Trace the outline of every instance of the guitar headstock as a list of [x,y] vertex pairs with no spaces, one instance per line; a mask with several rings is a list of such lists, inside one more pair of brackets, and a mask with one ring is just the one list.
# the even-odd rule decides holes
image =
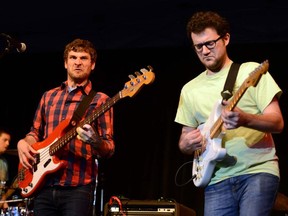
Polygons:
[[125,97],[128,96],[132,97],[138,93],[145,83],[147,85],[152,83],[154,81],[155,77],[155,75],[153,71],[152,72],[153,68],[152,67],[148,65],[147,68],[150,70],[148,70],[145,68],[140,69],[140,72],[136,71],[135,73],[136,77],[133,75],[129,75],[130,81],[126,82],[124,86],[124,88],[121,92],[121,97]]
[[268,60],[266,60],[260,64],[254,71],[250,73],[249,77],[247,79],[246,85],[247,83],[250,87],[251,86],[253,85],[255,88],[258,83],[258,80],[259,82],[261,76],[267,72],[269,67],[269,63]]

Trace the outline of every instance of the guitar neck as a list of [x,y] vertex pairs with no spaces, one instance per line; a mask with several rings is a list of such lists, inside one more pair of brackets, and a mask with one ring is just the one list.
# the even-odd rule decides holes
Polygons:
[[77,135],[76,127],[83,127],[83,125],[91,123],[110,108],[118,101],[122,98],[129,96],[132,97],[137,94],[139,90],[143,87],[144,84],[149,84],[153,82],[155,78],[155,75],[153,71],[152,73],[152,67],[148,65],[149,71],[144,68],[140,69],[141,73],[140,72],[136,72],[134,73],[138,76],[136,77],[130,74],[130,81],[126,82],[123,89],[116,94],[116,95],[109,99],[103,104],[99,107],[94,110],[90,115],[81,121],[75,126],[73,127],[69,124],[65,130],[64,129],[65,135],[61,136],[57,141],[50,146],[49,151],[50,155],[54,155],[57,151],[70,141],[71,139]]
[[90,124],[101,115],[107,111],[109,109],[118,101],[122,98],[121,95],[121,91],[114,96],[111,98],[107,100],[105,104],[103,104],[95,110],[87,117],[82,121],[80,121],[77,125],[73,127],[63,136],[58,139],[54,144],[50,146],[49,151],[50,155],[54,155],[57,151],[65,145],[73,138],[77,135],[76,127],[82,127],[86,124]]
[[[234,96],[229,103],[225,108],[227,110],[231,111],[235,108],[237,104],[244,94],[248,88],[248,87],[257,85],[262,75],[267,72],[269,65],[268,60],[267,60],[263,62],[253,71],[252,71],[242,84],[234,95]],[[222,131],[223,122],[220,115],[218,119],[217,120],[211,128],[210,133],[210,138],[212,139],[218,137],[219,135]]]
[[[235,108],[239,101],[242,97],[248,88],[246,85],[242,85],[234,95],[234,96],[227,106],[224,108],[226,109],[230,111],[231,111]],[[222,131],[223,123],[223,121],[220,114],[218,118],[213,125],[210,130],[210,138],[212,139],[218,137]]]

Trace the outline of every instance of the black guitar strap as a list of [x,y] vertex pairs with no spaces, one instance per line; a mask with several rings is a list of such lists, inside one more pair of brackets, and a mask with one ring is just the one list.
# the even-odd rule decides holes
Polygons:
[[224,87],[222,92],[221,93],[222,99],[223,97],[222,101],[224,100],[226,101],[230,98],[232,97],[233,87],[235,83],[238,72],[240,65],[241,64],[235,63],[233,62],[228,73]]
[[70,121],[70,123],[73,127],[74,126],[81,120],[84,113],[88,107],[93,98],[96,94],[96,90],[95,92],[92,88],[88,95],[84,97],[80,104],[79,104],[72,117]]

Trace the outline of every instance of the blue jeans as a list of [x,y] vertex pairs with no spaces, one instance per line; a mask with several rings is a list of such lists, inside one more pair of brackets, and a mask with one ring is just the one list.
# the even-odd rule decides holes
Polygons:
[[59,186],[53,187],[43,188],[34,198],[34,216],[77,216],[81,215],[86,216],[92,216],[93,212],[93,202],[94,196],[93,198],[95,186],[92,184],[89,185],[76,187],[57,187]]
[[276,176],[266,173],[259,173],[257,174],[250,174],[233,177],[216,184],[206,187],[204,193],[205,197],[204,214],[206,216],[265,216],[269,216],[274,205],[274,202],[276,198],[280,179]]

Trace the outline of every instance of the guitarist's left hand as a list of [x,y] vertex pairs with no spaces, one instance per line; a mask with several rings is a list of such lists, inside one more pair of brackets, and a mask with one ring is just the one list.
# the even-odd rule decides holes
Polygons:
[[[239,127],[243,125],[245,120],[244,116],[245,116],[243,111],[237,107],[234,108],[233,111],[228,110],[224,107],[221,114],[221,117],[223,121],[223,125],[225,128],[226,129],[234,129]],[[222,101],[223,105],[227,105],[229,103],[226,101]]]
[[78,132],[77,138],[83,141],[83,142],[91,144],[95,147],[95,145],[99,145],[101,143],[101,139],[99,135],[96,131],[91,125],[87,124],[83,125],[83,128],[79,127],[76,128],[77,134]]

